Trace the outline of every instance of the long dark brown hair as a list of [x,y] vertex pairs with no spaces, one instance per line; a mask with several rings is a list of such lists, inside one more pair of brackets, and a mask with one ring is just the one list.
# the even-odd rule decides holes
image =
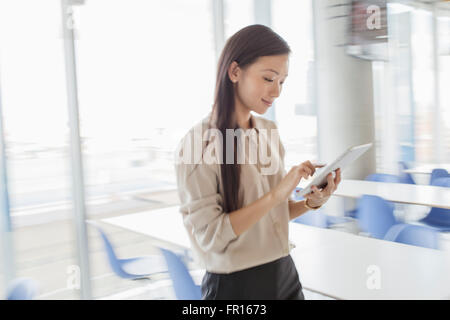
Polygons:
[[214,101],[211,119],[215,118],[216,123],[215,127],[222,132],[223,140],[222,148],[223,152],[221,156],[223,161],[221,165],[221,173],[224,195],[223,204],[224,212],[229,213],[240,208],[239,190],[240,182],[240,166],[237,162],[236,145],[236,140],[234,144],[234,160],[232,164],[227,164],[226,161],[227,150],[225,141],[226,133],[226,129],[235,129],[239,128],[235,114],[235,92],[233,84],[228,75],[228,69],[232,62],[235,60],[240,68],[244,69],[255,61],[260,57],[287,54],[291,52],[290,48],[285,40],[283,39],[269,27],[263,25],[255,24],[246,27],[240,30],[228,39],[222,51],[218,64]]

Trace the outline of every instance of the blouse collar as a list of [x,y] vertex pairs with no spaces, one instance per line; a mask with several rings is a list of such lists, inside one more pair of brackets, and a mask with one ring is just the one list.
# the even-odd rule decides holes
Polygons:
[[[253,128],[255,128],[258,132],[259,134],[259,129],[264,129],[264,125],[262,120],[261,122],[261,117],[257,116],[254,116],[254,115],[250,113],[250,118]],[[217,120],[215,116],[212,120],[211,118],[213,114],[211,110],[206,118],[211,121],[212,122],[210,122],[213,127],[216,127],[216,122]]]

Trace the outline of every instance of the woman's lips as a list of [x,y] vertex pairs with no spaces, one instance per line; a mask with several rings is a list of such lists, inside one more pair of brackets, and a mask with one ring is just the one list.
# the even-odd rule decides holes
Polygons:
[[269,102],[263,99],[262,100],[266,105],[270,107],[273,103],[274,102]]

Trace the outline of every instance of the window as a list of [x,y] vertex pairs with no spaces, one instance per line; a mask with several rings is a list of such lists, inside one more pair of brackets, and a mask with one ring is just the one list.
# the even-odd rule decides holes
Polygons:
[[317,123],[316,110],[314,102],[314,67],[313,20],[311,1],[291,1],[273,0],[272,8],[273,29],[287,41],[292,50],[289,68],[289,75],[284,85],[282,94],[277,100],[275,104],[276,119],[280,133],[281,138],[286,149],[286,157],[285,161],[286,169],[303,161],[317,159]]
[[[157,190],[176,189],[174,169],[174,151],[183,134],[212,109],[216,70],[211,7],[209,0],[182,1],[112,0],[96,0],[74,7],[74,23],[80,122],[87,210],[88,218],[101,218],[145,209],[158,202],[135,199],[134,195]],[[28,276],[39,282],[41,289],[39,299],[78,299],[81,291],[71,286],[70,276],[76,271],[74,226],[72,220],[71,177],[66,82],[61,24],[61,1],[8,0],[0,2],[0,58],[3,111],[8,158],[9,180],[17,276]],[[124,284],[117,280],[108,282],[108,287],[102,287],[106,276],[115,279],[109,267],[98,235],[88,227],[92,266],[93,298],[108,296],[123,289]],[[142,247],[134,245],[126,255],[143,254]],[[136,236],[131,236],[123,244],[136,241]]]
[[[116,184],[118,188],[134,189],[153,189],[176,188],[173,167],[173,153],[179,140],[191,127],[212,109],[215,73],[214,48],[211,11],[207,0],[189,1],[147,1],[143,0],[123,1],[98,1],[89,2],[79,10],[79,38],[77,42],[78,56],[81,132],[85,145],[85,156],[92,184]],[[119,189],[110,192],[127,191]]]
[[255,23],[254,14],[254,0],[242,0],[238,1],[230,0],[224,0],[224,24],[225,40],[244,27]]
[[[11,222],[12,226],[13,253],[15,277],[29,277],[39,283],[40,291],[39,299],[77,299],[81,296],[76,288],[77,264],[75,250],[75,227],[72,221],[71,182],[68,150],[67,101],[63,51],[60,29],[61,19],[60,1],[8,0],[0,2],[0,64],[2,111],[5,138]],[[72,274],[75,281],[67,281]]]
[[[450,158],[450,152],[448,147],[450,140],[449,112],[450,108],[448,90],[444,90],[449,74],[448,57],[449,19],[437,8],[437,25],[436,30],[438,46],[436,56],[438,60],[438,69],[435,68],[435,60],[433,20],[433,8],[429,6],[419,6],[388,3],[390,60],[386,62],[374,62],[374,92],[376,119],[376,134],[378,150],[377,168],[381,171],[388,172],[397,170],[396,164],[399,160],[418,163],[429,163],[448,162]],[[436,129],[436,123],[439,123],[439,130]]]

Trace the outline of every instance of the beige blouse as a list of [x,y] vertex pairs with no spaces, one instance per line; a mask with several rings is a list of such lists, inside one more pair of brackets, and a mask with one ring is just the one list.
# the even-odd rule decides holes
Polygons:
[[[209,272],[218,273],[230,273],[273,261],[287,255],[294,246],[289,243],[288,236],[289,211],[287,202],[293,199],[287,200],[271,210],[249,229],[239,236],[234,233],[228,214],[223,211],[222,203],[223,199],[223,192],[221,180],[220,164],[205,161],[198,163],[194,161],[178,160],[188,152],[192,152],[196,157],[201,156],[200,147],[195,152],[194,143],[195,134],[205,134],[211,113],[193,127],[180,142],[176,155],[177,159],[175,164],[179,196],[181,202],[180,211],[190,239],[195,258],[200,265]],[[278,150],[265,140],[260,140],[261,132],[268,132],[269,136],[272,129],[277,129],[275,123],[264,118],[252,115],[253,123],[258,137],[255,141],[260,149],[262,141],[266,141],[266,145],[273,158],[277,156],[278,162],[277,169],[261,174],[263,168],[269,168],[259,163],[249,163],[247,152],[245,164],[241,164],[241,170],[239,194],[243,207],[262,197],[278,184],[286,173],[284,166],[284,148],[278,137]],[[247,143],[252,137],[246,135]],[[206,140],[201,145],[206,147]]]

